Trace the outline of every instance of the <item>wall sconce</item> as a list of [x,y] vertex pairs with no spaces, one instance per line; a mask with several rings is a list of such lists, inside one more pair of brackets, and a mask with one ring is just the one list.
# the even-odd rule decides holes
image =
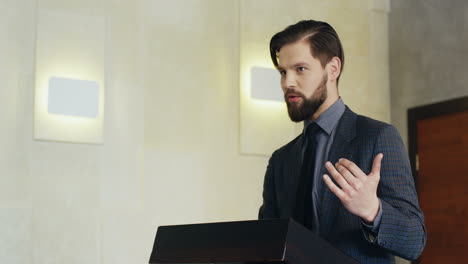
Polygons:
[[255,99],[259,99],[273,101],[284,102],[284,98],[283,93],[280,87],[280,75],[276,69],[259,67],[251,67],[251,97]]
[[99,85],[96,81],[79,80],[57,77],[52,77],[49,79],[48,94],[48,113],[53,114],[82,117],[93,118],[97,118],[99,111]]
[[103,89],[97,81],[82,80],[69,78],[57,77],[54,76],[45,81],[43,86],[40,85],[36,87],[36,95],[34,133],[35,138],[41,140],[77,143],[84,143],[99,144],[103,142]]

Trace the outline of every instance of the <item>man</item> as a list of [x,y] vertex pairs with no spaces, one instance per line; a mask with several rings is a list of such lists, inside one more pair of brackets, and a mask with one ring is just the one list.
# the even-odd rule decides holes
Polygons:
[[330,25],[323,22],[308,20],[290,26],[273,36],[270,43],[270,51],[273,62],[281,75],[281,85],[291,120],[297,122],[304,121],[304,130],[302,134],[273,153],[268,165],[264,181],[263,202],[259,212],[259,219],[284,218],[292,217],[345,253],[362,263],[395,263],[394,255],[413,260],[418,258],[427,242],[423,215],[419,207],[407,153],[397,130],[391,125],[355,114],[343,102],[338,93],[338,83],[344,62],[344,54],[338,35]]

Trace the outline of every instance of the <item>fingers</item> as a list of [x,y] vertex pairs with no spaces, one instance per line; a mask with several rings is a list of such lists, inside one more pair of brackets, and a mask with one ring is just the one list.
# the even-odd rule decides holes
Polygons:
[[348,184],[354,188],[355,190],[359,190],[362,186],[362,185],[361,181],[357,178],[345,167],[338,163],[335,166],[339,173],[344,177]]
[[355,163],[347,159],[341,158],[338,163],[347,169],[356,178],[365,177],[366,175]]
[[350,186],[348,183],[345,179],[330,162],[328,162],[325,164],[327,169],[331,175],[343,190],[348,191],[352,188]]
[[380,175],[381,163],[381,162],[383,158],[383,154],[381,153],[379,153],[375,158],[373,162],[372,170],[372,174]]
[[341,200],[343,200],[345,196],[345,194],[340,188],[335,185],[329,176],[325,174],[324,176],[323,174],[323,179],[326,184],[331,191]]

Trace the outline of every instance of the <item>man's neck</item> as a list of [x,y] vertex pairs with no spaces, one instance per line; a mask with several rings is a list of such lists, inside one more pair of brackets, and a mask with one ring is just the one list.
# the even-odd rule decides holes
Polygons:
[[314,114],[310,120],[313,121],[317,120],[323,112],[324,112],[331,106],[339,99],[339,96],[333,96],[333,99],[332,97],[328,97],[325,101],[318,109]]

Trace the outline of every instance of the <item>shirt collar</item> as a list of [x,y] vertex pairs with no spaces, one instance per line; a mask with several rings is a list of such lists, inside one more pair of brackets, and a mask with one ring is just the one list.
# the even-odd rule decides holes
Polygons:
[[[345,110],[345,106],[343,101],[340,96],[340,98],[327,109],[323,112],[315,122],[318,126],[330,136],[333,130],[337,125],[339,121]],[[314,122],[314,121],[309,120],[305,120],[304,123],[304,130],[303,134],[305,132],[305,128],[310,124]]]

